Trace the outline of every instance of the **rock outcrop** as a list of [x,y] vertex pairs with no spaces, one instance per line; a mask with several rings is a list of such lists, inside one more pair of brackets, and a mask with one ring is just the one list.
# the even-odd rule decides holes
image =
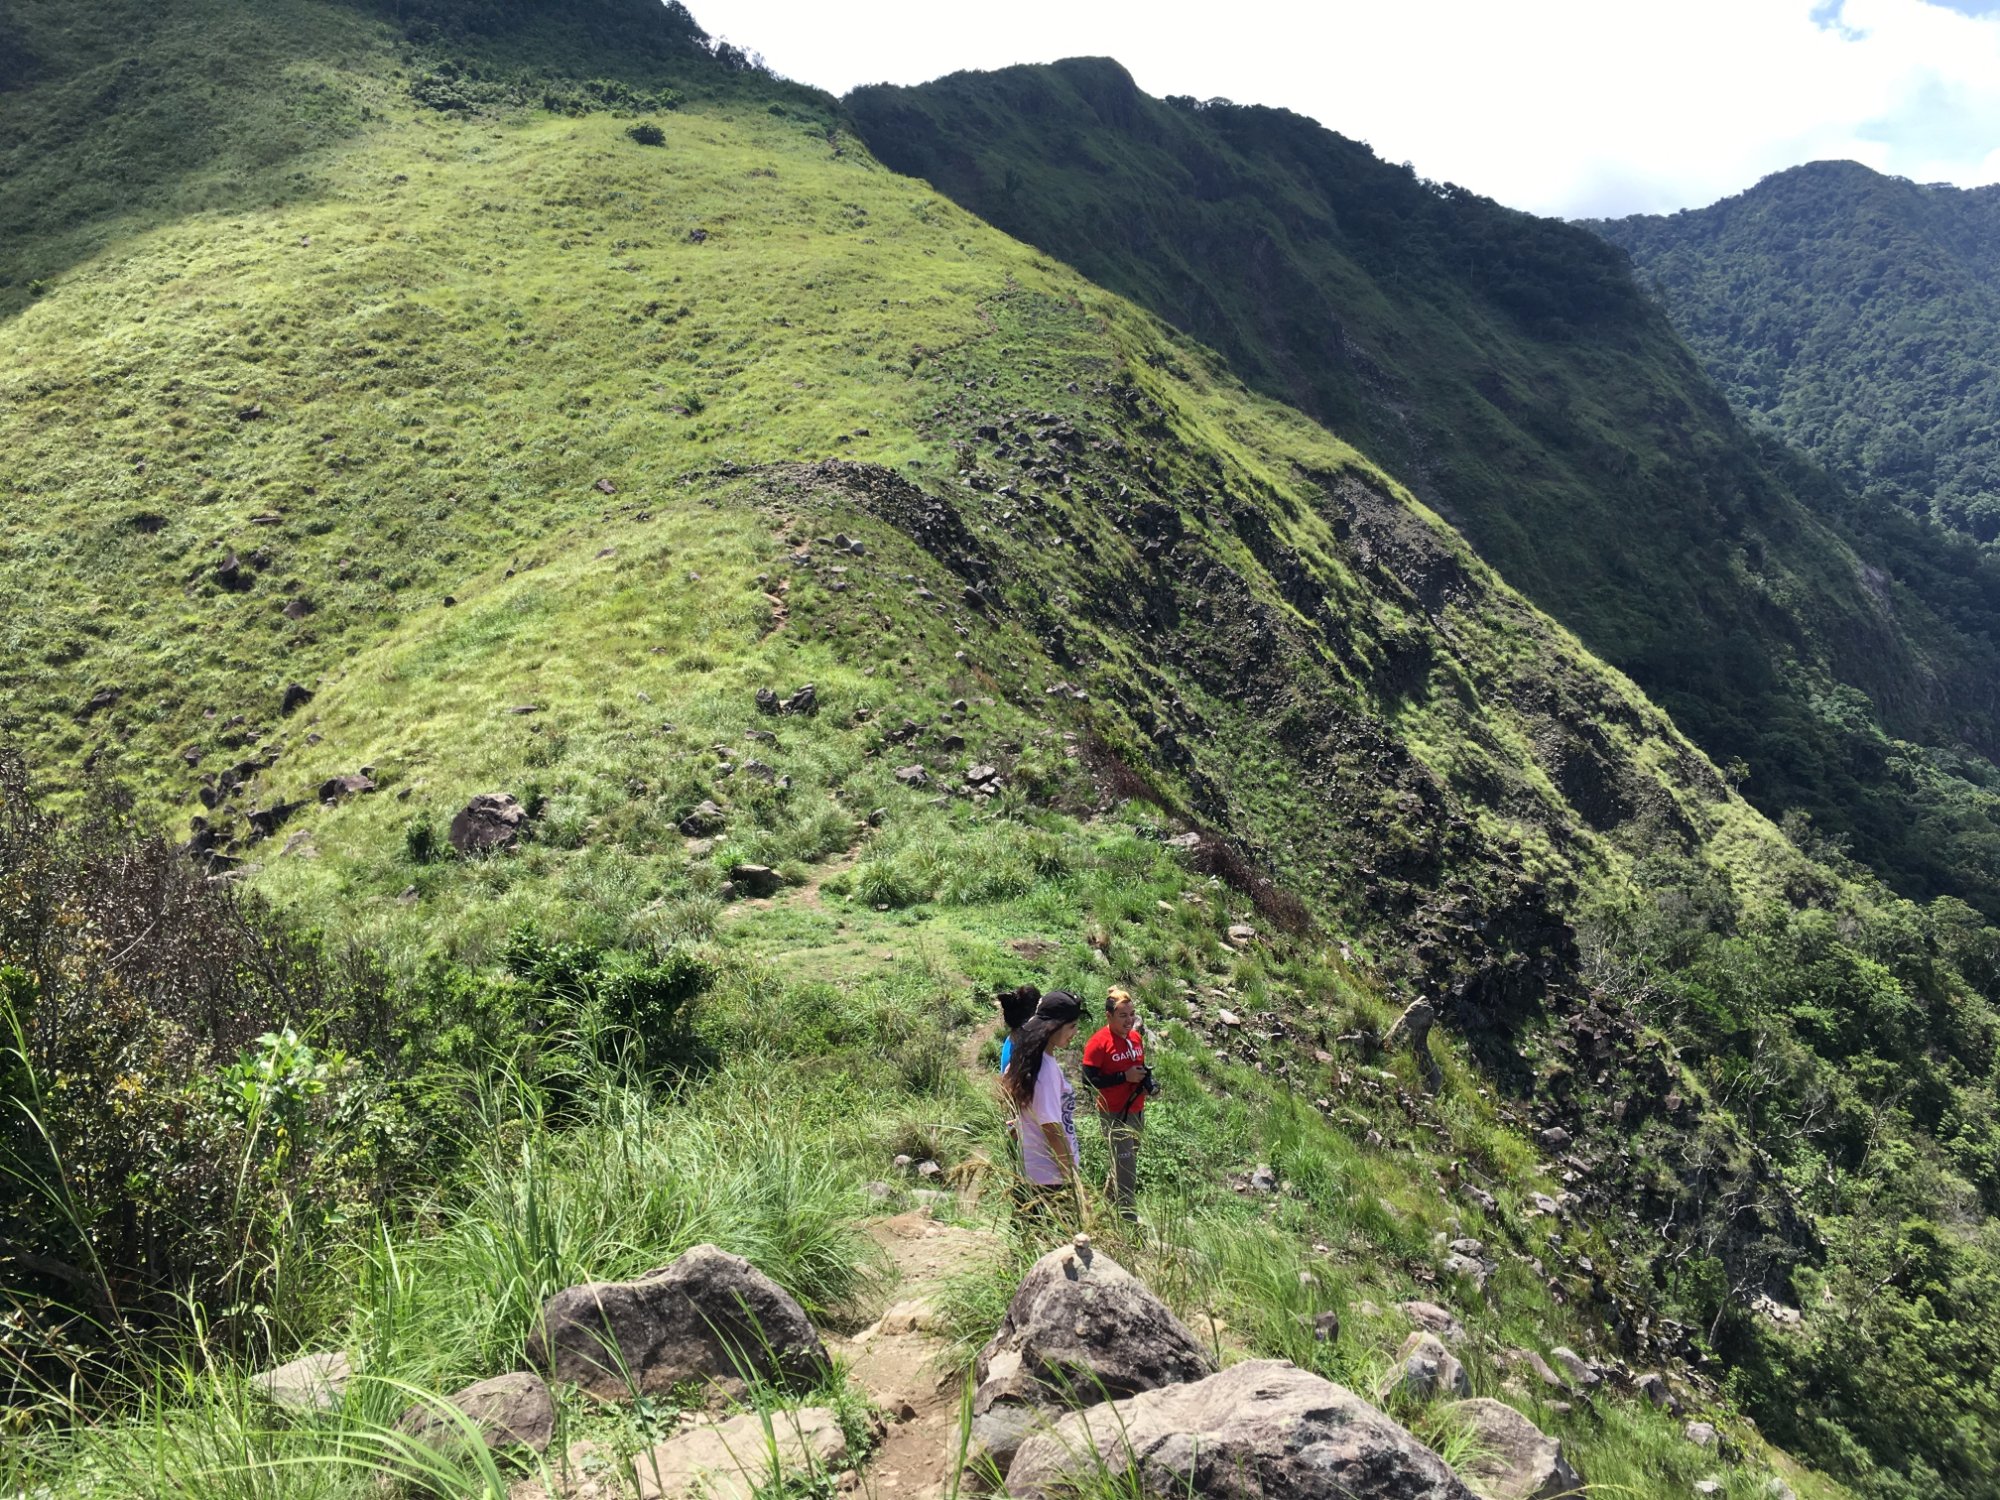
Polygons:
[[794,1388],[816,1383],[830,1367],[825,1349],[799,1304],[747,1261],[707,1244],[692,1248],[667,1267],[630,1282],[590,1283],[562,1291],[549,1300],[525,1347],[528,1363],[556,1379],[574,1382],[593,1395],[613,1400],[663,1392],[689,1382],[737,1390],[751,1377]]
[[1194,1383],[1154,1390],[1063,1418],[1023,1442],[1007,1476],[1006,1493],[1018,1500],[1053,1500],[1091,1473],[1136,1471],[1146,1492],[1202,1500],[1251,1500],[1261,1496],[1291,1500],[1472,1500],[1472,1493],[1429,1448],[1354,1393],[1283,1361],[1250,1361]]

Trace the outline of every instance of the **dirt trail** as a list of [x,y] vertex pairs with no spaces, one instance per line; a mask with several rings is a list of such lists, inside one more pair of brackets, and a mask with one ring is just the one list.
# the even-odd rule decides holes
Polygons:
[[894,1302],[878,1322],[838,1347],[850,1361],[854,1378],[891,1419],[888,1434],[861,1471],[861,1491],[880,1500],[931,1500],[947,1491],[958,1448],[962,1383],[944,1364],[945,1342],[936,1335],[936,1298],[948,1280],[991,1264],[1004,1247],[994,1232],[939,1223],[920,1210],[877,1222],[869,1231],[899,1272]]

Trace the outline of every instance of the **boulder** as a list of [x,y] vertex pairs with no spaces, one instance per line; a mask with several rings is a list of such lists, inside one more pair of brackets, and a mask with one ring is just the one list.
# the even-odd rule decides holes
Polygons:
[[1718,1441],[1718,1431],[1711,1423],[1691,1419],[1684,1427],[1684,1438],[1697,1446],[1706,1448],[1716,1446]]
[[765,866],[754,864],[740,864],[731,868],[730,879],[740,893],[756,898],[768,897],[776,894],[784,886],[784,879],[777,871]]
[[313,691],[296,681],[285,686],[281,698],[280,713],[287,716],[309,703],[314,697]]
[[[551,1392],[540,1376],[526,1372],[513,1372],[472,1384],[446,1398],[446,1404],[464,1416],[476,1428],[481,1442],[488,1448],[527,1447],[538,1453],[545,1452],[553,1436],[556,1412]],[[465,1436],[462,1424],[437,1405],[422,1402],[407,1409],[397,1423],[398,1430],[437,1448],[456,1446]]]
[[704,799],[678,824],[680,833],[691,838],[709,836],[722,831],[726,824],[726,813],[711,800]]
[[1639,1376],[1635,1382],[1638,1392],[1654,1407],[1668,1410],[1679,1415],[1681,1404],[1662,1374],[1655,1372],[1648,1372]]
[[1081,1237],[1078,1242],[1042,1255],[1026,1273],[997,1331],[975,1361],[974,1434],[1004,1473],[1016,1444],[1045,1406],[1087,1406],[1205,1377],[1214,1367],[1192,1334],[1144,1284]]
[[708,1245],[697,1245],[667,1267],[629,1282],[590,1283],[559,1292],[545,1304],[539,1324],[529,1335],[525,1352],[530,1365],[606,1399],[665,1392],[692,1381],[741,1390],[746,1375],[793,1387],[813,1384],[829,1369],[825,1348],[797,1302],[747,1261]]
[[897,769],[894,774],[896,781],[913,789],[920,789],[928,786],[930,778],[926,769],[921,765],[914,764]]
[[1380,1395],[1385,1402],[1398,1393],[1421,1400],[1447,1395],[1469,1397],[1471,1393],[1469,1378],[1463,1366],[1435,1335],[1419,1331],[1411,1333],[1397,1353],[1394,1364],[1382,1384]]
[[1435,1010],[1429,1001],[1420,998],[1408,1006],[1385,1035],[1383,1045],[1388,1049],[1406,1048],[1414,1052],[1421,1052],[1426,1049],[1428,1036],[1436,1018]]
[[486,793],[474,796],[454,818],[447,833],[450,843],[461,855],[474,855],[510,847],[517,843],[527,812],[513,795],[505,793]]
[[341,775],[330,778],[321,784],[318,790],[318,800],[322,802],[338,802],[350,796],[372,793],[377,790],[377,784],[367,773],[348,775]]
[[1601,1383],[1602,1376],[1596,1367],[1566,1346],[1557,1346],[1551,1349],[1549,1357],[1568,1377],[1576,1386],[1587,1391]]
[[1145,1493],[1200,1500],[1471,1500],[1471,1493],[1444,1463],[1409,1432],[1345,1388],[1282,1361],[1244,1362],[1198,1382],[1157,1389],[1060,1419],[1049,1432],[1031,1435],[1022,1443],[1006,1480],[1006,1493],[1018,1500],[1044,1500],[1074,1492],[1096,1474],[1136,1471]]
[[1416,1327],[1436,1335],[1447,1342],[1455,1344],[1463,1341],[1467,1331],[1454,1314],[1440,1305],[1428,1301],[1412,1300],[1400,1303],[1399,1307]]
[[1543,1386],[1551,1389],[1566,1390],[1569,1384],[1537,1350],[1519,1349],[1511,1352],[1507,1357],[1510,1363],[1524,1364],[1532,1371]]
[[344,1351],[330,1351],[303,1356],[277,1368],[251,1377],[251,1385],[279,1406],[297,1410],[329,1410],[339,1405],[353,1376],[352,1362]]
[[1550,1500],[1584,1493],[1584,1481],[1566,1458],[1559,1440],[1547,1436],[1519,1412],[1499,1401],[1477,1398],[1456,1403],[1447,1409],[1448,1415],[1461,1420],[1470,1433],[1472,1456],[1461,1464],[1460,1477],[1487,1500]]
[[671,1500],[699,1495],[704,1500],[746,1500],[776,1492],[772,1482],[783,1473],[830,1473],[847,1467],[850,1455],[844,1431],[834,1411],[816,1407],[739,1415],[723,1422],[696,1426],[632,1458],[631,1475],[639,1500]]

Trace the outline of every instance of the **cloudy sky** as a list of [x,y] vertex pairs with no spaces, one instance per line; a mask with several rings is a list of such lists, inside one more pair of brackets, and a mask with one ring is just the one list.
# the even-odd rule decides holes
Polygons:
[[1119,58],[1147,91],[1287,106],[1372,145],[1379,154],[1525,209],[1564,216],[1609,215],[1703,205],[1801,161],[1844,157],[1918,180],[1977,185],[2000,181],[2000,0],[1406,0],[981,0],[688,0],[705,29],[764,55],[775,71],[838,93],[867,82],[915,83],[952,71],[1099,53]]

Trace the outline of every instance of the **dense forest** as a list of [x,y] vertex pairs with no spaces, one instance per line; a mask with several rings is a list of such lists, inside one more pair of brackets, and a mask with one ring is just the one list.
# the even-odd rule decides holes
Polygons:
[[1885,176],[1851,161],[1821,161],[1774,174],[1743,193],[1696,211],[1591,222],[1588,227],[1628,251],[1639,274],[1739,412],[1810,454],[1875,504],[1893,506],[1983,545],[2000,541],[2000,195],[2000,188],[1964,189]]

